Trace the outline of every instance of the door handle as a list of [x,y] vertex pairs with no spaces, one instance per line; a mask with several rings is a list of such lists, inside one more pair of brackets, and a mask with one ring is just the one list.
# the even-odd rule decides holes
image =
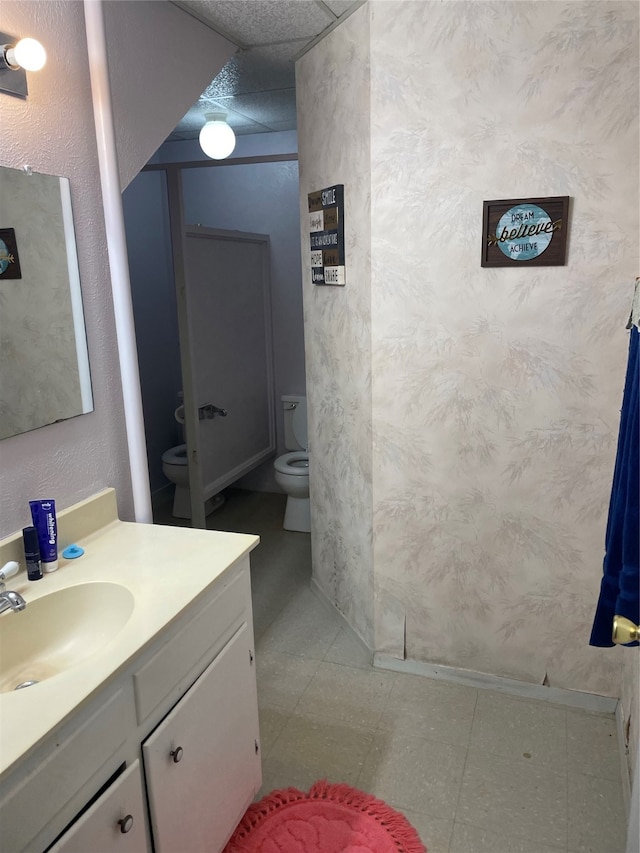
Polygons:
[[613,628],[612,641],[616,644],[621,644],[623,645],[640,640],[640,628],[630,620],[623,616],[615,615],[613,622]]
[[216,416],[225,417],[227,416],[227,410],[211,404],[206,404],[198,408],[199,420],[208,419],[212,419]]

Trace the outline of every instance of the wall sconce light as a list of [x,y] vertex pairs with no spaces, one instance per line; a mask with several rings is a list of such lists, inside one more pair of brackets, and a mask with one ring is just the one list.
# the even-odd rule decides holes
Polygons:
[[25,38],[18,41],[10,35],[0,32],[0,91],[23,98],[27,97],[28,93],[26,71],[38,71],[43,67],[46,61],[46,51],[39,41],[31,38]]
[[205,113],[206,122],[199,134],[200,145],[204,153],[210,158],[219,160],[227,158],[234,150],[236,142],[236,137],[231,127],[226,123],[226,113]]

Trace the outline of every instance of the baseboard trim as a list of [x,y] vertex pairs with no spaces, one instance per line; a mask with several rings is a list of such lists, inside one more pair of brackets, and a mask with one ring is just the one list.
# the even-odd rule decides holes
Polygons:
[[373,666],[373,660],[374,652],[352,627],[344,616],[326,594],[319,585],[313,576],[310,581],[310,589],[332,614],[337,617],[343,629],[361,646],[363,650],[369,657]]
[[[585,692],[535,684],[505,677],[442,665],[428,663],[409,659],[401,660],[380,652],[374,652],[356,632],[313,577],[310,581],[310,589],[331,613],[337,617],[342,626],[362,647],[372,658],[372,665],[376,668],[452,682],[482,689],[486,689],[527,698],[551,702],[583,710],[604,714],[615,714],[617,723],[619,748],[625,752],[622,715],[619,699]],[[630,797],[629,782],[627,777],[625,795],[626,801]],[[626,755],[623,766],[627,766]]]
[[412,660],[400,660],[386,654],[375,652],[373,662],[374,667],[437,679],[465,685],[554,703],[605,714],[615,714],[619,699],[589,693],[529,683],[505,677]]

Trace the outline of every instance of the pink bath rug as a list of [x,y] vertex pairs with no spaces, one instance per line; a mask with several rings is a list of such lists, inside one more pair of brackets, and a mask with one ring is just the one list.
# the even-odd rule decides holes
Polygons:
[[251,805],[225,848],[224,853],[426,853],[426,849],[420,840],[417,833],[404,816],[391,808],[384,802],[345,784],[331,784],[322,780],[315,783],[307,794],[295,788],[273,791],[259,802]]

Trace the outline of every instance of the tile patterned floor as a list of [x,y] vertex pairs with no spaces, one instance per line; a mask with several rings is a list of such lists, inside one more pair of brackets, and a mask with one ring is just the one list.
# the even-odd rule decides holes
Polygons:
[[207,520],[210,528],[259,533],[262,542],[252,555],[252,580],[263,763],[263,794],[277,787],[308,787],[318,778],[347,782],[382,798],[408,816],[431,853],[623,853],[626,831],[615,721],[612,717],[425,678],[373,669],[363,648],[310,590],[310,536],[281,530],[285,497],[229,490],[225,506]]

